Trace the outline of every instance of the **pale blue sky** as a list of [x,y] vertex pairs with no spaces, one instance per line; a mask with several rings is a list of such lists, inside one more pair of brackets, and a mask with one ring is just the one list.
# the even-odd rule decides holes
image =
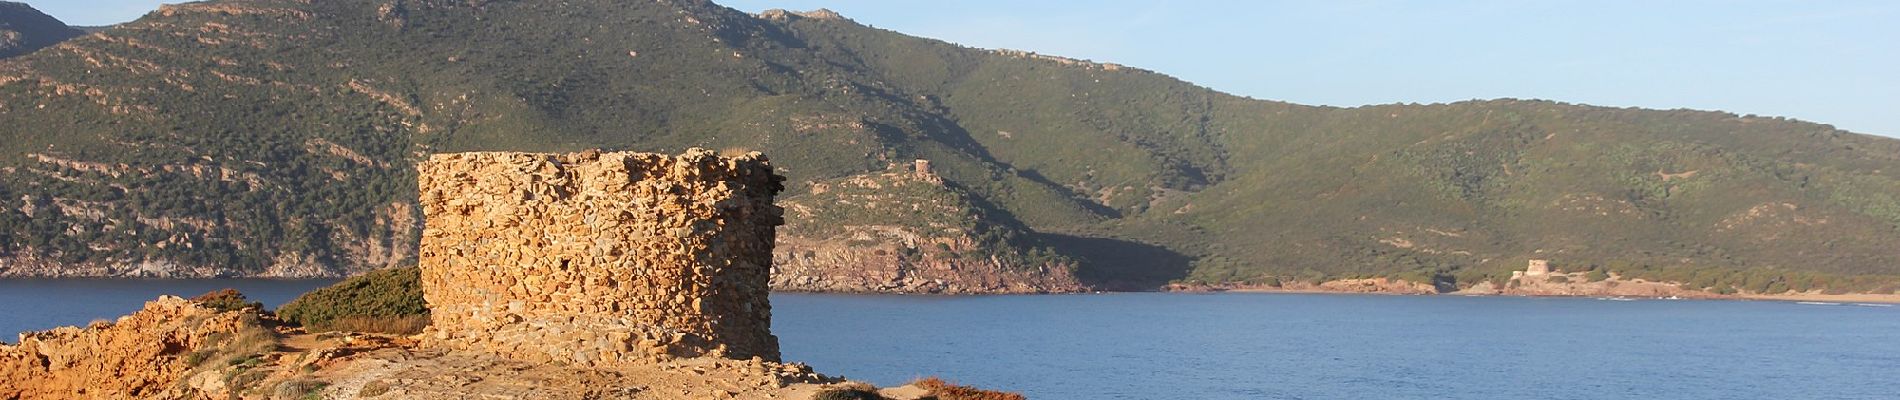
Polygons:
[[[1612,106],[1710,109],[1798,118],[1865,133],[1900,136],[1900,22],[1900,0],[1784,1],[1752,0],[1410,1],[1268,1],[1246,0],[1144,1],[1120,0],[1072,1],[976,0],[940,1],[860,0],[727,0],[720,3],[744,10],[829,8],[868,25],[979,47],[1018,49],[1143,67],[1234,94],[1300,103],[1347,106],[1401,102],[1439,102],[1506,97],[1547,99]],[[127,21],[157,7],[158,0],[29,0],[25,1],[72,24],[97,25]]]

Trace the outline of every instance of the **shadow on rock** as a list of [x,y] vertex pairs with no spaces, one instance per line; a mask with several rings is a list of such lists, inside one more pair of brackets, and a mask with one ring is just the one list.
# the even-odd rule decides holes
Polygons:
[[1058,234],[1041,234],[1041,239],[1063,253],[1080,259],[1080,265],[1075,275],[1082,283],[1102,290],[1121,291],[1154,291],[1172,281],[1183,278],[1189,273],[1191,257],[1160,246],[1123,239],[1075,236]]

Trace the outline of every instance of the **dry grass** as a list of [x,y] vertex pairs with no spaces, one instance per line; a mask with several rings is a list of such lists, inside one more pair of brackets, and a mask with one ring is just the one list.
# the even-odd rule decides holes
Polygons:
[[213,353],[198,357],[200,361],[221,355],[225,363],[229,365],[239,365],[275,351],[279,346],[281,338],[275,331],[258,325],[253,322],[238,331],[229,339],[222,342],[212,349]]
[[427,315],[407,315],[405,316],[356,317],[339,318],[310,328],[312,332],[336,331],[399,334],[407,335],[419,333],[431,323]]
[[967,386],[960,386],[942,380],[936,377],[930,377],[913,382],[912,385],[928,390],[931,396],[939,400],[1026,400],[1025,396],[1015,393],[985,390]]
[[304,378],[282,382],[278,385],[273,394],[272,398],[277,399],[312,399],[319,398],[320,391],[329,386],[327,382]]
[[358,393],[358,397],[374,397],[379,396],[388,392],[392,389],[390,383],[380,380],[376,380],[368,383],[362,386]]
[[814,395],[810,400],[884,400],[872,386],[860,384],[855,384],[831,388],[822,391]]

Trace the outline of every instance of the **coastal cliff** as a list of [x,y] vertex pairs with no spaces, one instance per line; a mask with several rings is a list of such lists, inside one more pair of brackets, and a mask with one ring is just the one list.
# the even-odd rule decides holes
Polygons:
[[1017,221],[979,206],[968,193],[936,176],[927,160],[917,160],[913,165],[880,172],[809,183],[781,203],[787,214],[787,225],[778,238],[771,284],[775,290],[818,292],[971,294],[1000,293],[1055,293],[1084,291],[1088,288],[1074,277],[1077,261],[1060,254]]

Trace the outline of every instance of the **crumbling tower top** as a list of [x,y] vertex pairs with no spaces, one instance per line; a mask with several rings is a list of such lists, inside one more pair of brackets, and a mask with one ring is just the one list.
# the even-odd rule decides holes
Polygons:
[[429,342],[455,349],[490,352],[523,359],[593,365],[623,364],[670,357],[778,358],[778,344],[770,332],[769,277],[775,228],[782,223],[782,210],[772,204],[785,178],[775,175],[768,161],[758,153],[728,158],[695,148],[680,156],[626,152],[551,154],[491,152],[436,155],[419,164],[420,201],[426,220],[420,255],[424,295],[433,313]]
[[1534,259],[1528,261],[1527,269],[1524,271],[1524,275],[1529,276],[1543,276],[1551,273],[1548,260]]

